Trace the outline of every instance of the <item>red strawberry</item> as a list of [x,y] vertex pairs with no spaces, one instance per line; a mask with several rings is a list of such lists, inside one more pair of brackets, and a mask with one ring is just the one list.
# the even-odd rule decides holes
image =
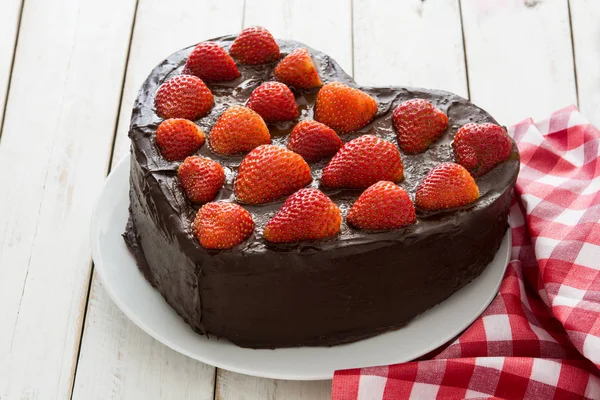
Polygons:
[[213,95],[209,89],[200,78],[190,75],[178,75],[168,80],[160,86],[156,93],[155,100],[156,113],[163,118],[183,118],[191,120],[197,119],[207,114],[213,106],[214,102]]
[[415,202],[418,207],[424,210],[440,210],[464,206],[475,201],[479,198],[479,189],[473,178],[465,168],[458,164],[448,162],[444,162],[433,168],[424,178],[417,188]]
[[191,53],[185,65],[184,73],[194,75],[207,82],[217,82],[230,81],[240,76],[240,74],[235,63],[229,54],[224,49],[214,42],[207,41],[197,45]]
[[280,54],[278,46],[270,32],[264,28],[256,26],[244,29],[231,45],[230,54],[244,64],[250,64],[250,65],[266,63],[274,61],[278,59]]
[[267,122],[287,121],[297,118],[298,114],[298,108],[293,94],[289,88],[284,84],[279,82],[265,82],[255,89],[252,93],[247,103],[247,107],[257,112]]
[[322,86],[322,83],[312,60],[307,49],[305,48],[300,48],[293,51],[280,62],[275,68],[274,73],[278,80],[288,85],[303,89],[308,89]]
[[276,200],[293,192],[309,184],[312,180],[310,168],[304,159],[299,155],[287,149],[273,145],[262,145],[253,150],[244,158],[239,167],[237,178],[235,182],[235,193],[238,200],[250,204],[261,204]]
[[374,98],[359,90],[348,86],[340,82],[333,82],[325,85],[319,90],[316,101],[315,112],[315,119],[327,125],[336,131],[342,133],[356,131],[367,125],[374,117],[377,111],[377,103]]
[[486,123],[482,124],[468,123],[458,130],[454,138],[453,145],[456,161],[463,166],[475,177],[483,175],[493,169],[496,165],[509,158],[513,149],[512,142],[503,127],[494,124]]
[[346,143],[332,159],[323,171],[321,183],[325,186],[341,188],[366,188],[381,180],[386,180],[397,182],[403,179],[403,165],[399,151],[392,143],[372,135],[364,135]]
[[262,144],[269,144],[271,140],[269,131],[263,119],[255,112],[247,107],[239,106],[232,106],[227,109],[219,118],[213,127],[209,137],[210,145],[215,152],[225,155],[233,155],[247,152],[257,147]]
[[192,156],[186,158],[178,169],[178,178],[189,200],[195,203],[203,203],[213,200],[223,185],[225,178],[224,170],[218,162],[197,156]]
[[334,130],[319,122],[311,120],[305,120],[298,123],[291,132],[288,143],[288,148],[293,151],[299,154],[307,161],[316,161],[334,155],[339,149],[344,144]]
[[329,238],[338,234],[341,226],[341,213],[339,208],[332,202],[330,198],[320,191],[313,188],[306,188],[298,191],[288,197],[278,212],[267,224],[264,230],[265,239],[274,243],[286,243],[307,240],[316,240]]
[[237,204],[224,202],[212,202],[204,205],[199,209],[193,225],[194,234],[204,248],[211,249],[230,249],[240,244],[252,234],[254,229],[254,224],[251,214],[246,210]]
[[156,142],[164,158],[170,161],[181,160],[197,151],[205,143],[205,135],[202,130],[191,121],[184,119],[167,119],[160,124],[156,132]]
[[368,188],[363,192],[350,209],[347,215],[347,222],[360,229],[375,230],[396,229],[416,222],[416,214],[414,206],[408,194],[404,189],[389,181],[379,181]]
[[425,151],[431,143],[438,139],[445,131],[448,125],[448,117],[440,110],[428,101],[423,99],[412,99],[402,103],[396,107],[392,115],[393,123],[398,132],[398,140],[400,148],[407,154],[416,154]]

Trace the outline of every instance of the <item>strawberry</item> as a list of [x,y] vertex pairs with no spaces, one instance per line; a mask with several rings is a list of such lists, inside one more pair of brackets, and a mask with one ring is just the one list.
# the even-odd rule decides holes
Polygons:
[[268,123],[272,122],[294,120],[298,115],[298,108],[293,94],[289,88],[284,84],[279,82],[265,82],[256,88],[251,94],[246,106],[255,111]]
[[337,153],[323,170],[321,183],[325,186],[340,188],[366,188],[381,180],[386,180],[397,182],[403,179],[403,165],[399,151],[392,143],[372,135],[363,135],[346,143]]
[[239,167],[237,178],[235,182],[235,193],[238,200],[250,204],[261,204],[276,200],[284,196],[288,195],[309,184],[312,180],[310,168],[304,159],[299,155],[287,149],[273,145],[262,145],[251,151],[242,161]]
[[322,83],[312,60],[309,54],[308,49],[304,48],[300,48],[293,51],[282,60],[275,68],[274,73],[278,80],[288,85],[303,89],[308,89],[322,86]]
[[237,204],[225,202],[213,202],[203,205],[199,210],[193,224],[193,231],[195,236],[203,247],[209,249],[230,249],[240,244],[250,236],[254,230],[254,224],[251,214],[246,210]]
[[270,32],[264,28],[256,26],[244,29],[234,41],[230,49],[230,54],[242,63],[251,65],[260,64],[276,61],[280,55],[279,47]]
[[213,127],[209,137],[210,144],[213,150],[218,153],[224,155],[233,155],[247,152],[257,147],[262,144],[269,144],[271,140],[269,131],[263,119],[254,111],[246,107],[236,105],[228,108],[219,118]]
[[356,201],[348,212],[347,217],[348,223],[360,229],[375,230],[382,230],[399,228],[416,222],[416,214],[414,206],[408,194],[404,189],[389,181],[379,181],[365,190]]
[[205,135],[203,131],[191,121],[184,119],[167,119],[160,124],[156,132],[156,142],[164,158],[170,161],[181,160],[197,151],[205,143]]
[[448,125],[448,117],[440,110],[428,101],[423,99],[412,99],[402,103],[395,108],[392,117],[393,123],[398,133],[398,142],[401,149],[408,154],[416,154],[425,151],[433,141],[437,140],[445,131]]
[[479,198],[479,189],[473,178],[465,168],[458,164],[448,162],[444,162],[433,168],[424,178],[417,188],[415,202],[418,207],[424,210],[440,210],[464,206],[473,202]]
[[329,157],[335,154],[343,144],[341,140],[334,130],[319,122],[311,120],[302,120],[293,129],[290,135],[288,143],[288,148],[293,151],[299,154],[307,161],[317,161],[323,158]]
[[189,200],[194,203],[203,203],[213,200],[223,185],[225,178],[224,170],[218,162],[197,156],[192,156],[186,158],[178,169],[178,178]]
[[275,216],[267,223],[263,234],[266,240],[275,243],[286,243],[304,240],[316,240],[330,238],[338,234],[341,226],[341,212],[337,205],[333,203],[331,199],[319,190],[312,188],[304,188],[289,196]]
[[191,120],[197,119],[207,114],[213,106],[214,102],[213,95],[209,89],[200,78],[192,75],[178,75],[168,80],[160,86],[156,93],[155,100],[155,106],[157,114],[163,118],[183,118]]
[[340,82],[333,82],[325,85],[318,91],[315,108],[315,119],[327,125],[340,133],[356,131],[367,125],[374,117],[377,111],[377,103],[374,98],[359,90],[348,86]]
[[241,75],[234,61],[231,57],[224,49],[214,42],[207,41],[201,43],[196,46],[189,56],[185,65],[184,73],[196,76],[207,82],[220,82],[233,80]]
[[512,142],[503,127],[494,124],[486,123],[482,124],[468,123],[459,129],[455,136],[452,144],[455,154],[456,161],[463,166],[475,177],[483,175],[493,169],[496,165],[509,158],[513,149]]

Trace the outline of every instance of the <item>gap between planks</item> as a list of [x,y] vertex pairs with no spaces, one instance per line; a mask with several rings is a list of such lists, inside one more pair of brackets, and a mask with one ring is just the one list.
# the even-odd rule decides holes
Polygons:
[[[122,78],[122,82],[117,109],[109,157],[106,170],[106,177],[111,173],[115,146],[117,134],[118,123],[123,99],[123,95],[131,51],[131,47],[137,14],[139,0],[135,0],[133,15],[129,36],[129,41]],[[72,400],[75,385],[77,377],[77,369],[79,365],[79,358],[81,351],[83,341],[82,339],[84,334],[88,308],[94,274],[94,264],[93,261],[91,262],[89,279],[85,299],[83,316],[81,322],[81,328],[78,347],[76,354],[76,360],[73,372],[73,376],[70,396],[68,398]]]
[[[19,35],[22,17],[23,16],[24,0],[20,0],[19,3],[16,23],[13,43],[7,75],[5,89],[5,93],[1,109],[0,116],[0,141],[1,141],[4,125],[4,121],[6,113],[10,90],[12,79],[12,74],[14,67],[15,58]],[[1,54],[0,56],[4,57],[8,54]],[[5,27],[10,27],[10,24],[6,24]],[[6,6],[8,2],[3,5]],[[2,79],[1,75],[0,79]]]

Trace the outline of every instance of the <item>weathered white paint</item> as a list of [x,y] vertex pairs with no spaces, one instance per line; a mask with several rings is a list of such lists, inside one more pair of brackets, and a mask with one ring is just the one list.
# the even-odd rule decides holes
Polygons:
[[0,150],[0,223],[0,399],[68,399],[71,391],[90,276],[89,220],[93,203],[104,181],[109,158],[134,10],[134,0],[108,0],[104,1],[64,0],[49,3],[44,0],[26,0],[24,7]]
[[571,40],[567,2],[563,0],[517,0],[495,1],[461,0],[471,99],[476,104],[490,112],[501,124],[510,125],[528,117],[543,118],[560,107],[576,103],[576,97]]
[[217,388],[215,400],[253,400],[257,399],[308,400],[323,400],[331,398],[331,381],[294,381],[276,380],[252,377],[233,373],[219,369],[217,379]]
[[459,5],[458,0],[445,0],[431,1],[411,0],[390,2],[385,0],[354,0],[354,42],[355,78],[360,84],[389,86],[396,85],[444,89],[465,97],[468,97]]
[[577,77],[579,100],[579,105],[581,110],[586,116],[596,127],[600,127],[600,1],[594,0],[571,0],[570,4]]

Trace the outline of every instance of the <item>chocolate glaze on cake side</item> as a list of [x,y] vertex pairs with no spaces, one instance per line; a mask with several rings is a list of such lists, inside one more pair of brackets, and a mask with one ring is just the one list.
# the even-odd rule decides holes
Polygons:
[[[256,225],[255,233],[242,244],[230,250],[215,251],[202,248],[193,235],[191,226],[199,206],[188,203],[176,178],[179,162],[167,162],[158,152],[153,135],[161,121],[154,111],[154,94],[163,81],[180,73],[193,46],[173,54],[153,70],[142,87],[134,106],[129,135],[131,139],[130,218],[124,237],[146,278],[195,331],[227,339],[240,346],[256,348],[331,345],[351,342],[402,327],[414,317],[444,300],[478,276],[493,258],[508,227],[507,216],[519,166],[519,157],[515,145],[510,158],[477,180],[481,199],[463,209],[428,213],[417,210],[417,222],[405,228],[383,232],[366,232],[349,227],[345,221],[345,214],[362,191],[322,188],[319,179],[327,160],[310,164],[313,177],[311,186],[320,188],[339,206],[344,217],[340,234],[334,239],[275,245],[265,241],[260,233],[285,200],[258,206],[244,206],[252,215]],[[459,96],[443,91],[398,87],[373,88],[359,86],[327,55],[309,48],[323,83],[340,81],[364,91],[378,100],[378,112],[373,122],[356,133],[340,135],[344,143],[368,132],[397,144],[390,114],[397,105],[410,98],[425,98],[449,116],[449,126],[444,136],[423,153],[415,155],[402,154],[406,177],[400,184],[413,198],[418,184],[432,167],[444,161],[454,161],[451,141],[457,130],[468,122],[497,123],[489,114]],[[276,63],[256,66],[237,65],[242,76],[232,82],[209,84],[216,104],[208,115],[195,121],[208,136],[218,116],[229,106],[245,104],[252,91],[264,81],[274,80],[273,71]],[[226,181],[216,200],[234,201],[233,184],[242,156],[224,157],[211,151],[207,142],[196,154],[219,161],[226,171]],[[294,91],[300,110],[300,119],[312,119],[317,89]],[[269,126],[274,144],[284,145],[295,121]],[[282,57],[299,47],[308,47],[295,41],[278,40]],[[225,36],[212,40],[228,50],[236,36]]]

